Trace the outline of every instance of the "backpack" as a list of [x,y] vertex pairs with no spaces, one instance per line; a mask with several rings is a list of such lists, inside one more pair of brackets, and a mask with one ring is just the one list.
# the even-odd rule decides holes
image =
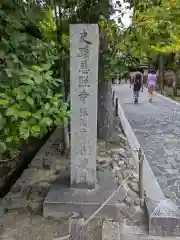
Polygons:
[[137,85],[141,85],[142,76],[141,73],[136,73],[136,74],[134,78],[134,84]]

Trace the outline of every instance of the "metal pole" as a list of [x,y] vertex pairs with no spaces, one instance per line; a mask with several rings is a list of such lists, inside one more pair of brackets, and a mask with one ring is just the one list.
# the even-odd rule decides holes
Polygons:
[[[65,150],[66,156],[68,156],[70,146],[69,131],[69,127],[68,126],[69,122],[65,123],[67,124],[64,124],[64,136]],[[68,105],[70,103],[69,98],[70,98],[68,95],[67,100]],[[69,119],[67,120],[69,121]]]
[[114,101],[115,95],[115,91],[113,91],[112,103],[114,107]]
[[118,117],[118,98],[116,98],[115,107],[115,116]]

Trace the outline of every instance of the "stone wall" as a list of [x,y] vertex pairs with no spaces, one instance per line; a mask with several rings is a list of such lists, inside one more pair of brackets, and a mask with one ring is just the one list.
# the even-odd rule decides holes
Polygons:
[[4,196],[11,186],[15,180],[19,175],[24,168],[26,168],[29,162],[39,149],[44,143],[45,139],[34,139],[30,141],[29,142],[28,144],[23,146],[19,154],[12,159],[10,160],[0,160],[0,198]]
[[67,174],[67,170],[69,165],[69,161],[64,157],[62,157],[61,153],[62,133],[58,128],[51,136],[39,151],[33,159],[29,165],[27,169],[26,168],[21,176],[12,187],[8,193],[3,200],[3,204],[4,210],[18,209],[21,208],[28,209],[32,211],[40,211],[42,208],[42,204],[51,184],[56,180],[58,176],[64,177],[64,174]]

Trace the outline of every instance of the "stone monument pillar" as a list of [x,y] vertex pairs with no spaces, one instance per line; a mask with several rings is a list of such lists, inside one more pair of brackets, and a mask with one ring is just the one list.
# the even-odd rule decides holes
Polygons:
[[[67,180],[67,184],[63,184],[61,180],[54,184],[50,190],[44,202],[43,209],[44,217],[53,217],[58,218],[62,217],[62,213],[67,214],[77,212],[87,216],[92,215],[117,188],[117,184],[112,176],[109,175],[109,172],[98,173],[98,177],[96,177],[96,158],[97,130],[97,97],[98,75],[99,36],[98,24],[75,24],[70,26],[70,80],[71,110],[71,161],[70,184]],[[118,204],[119,196],[114,196],[99,213],[102,216],[107,216],[111,218],[117,218],[119,209]]]
[[97,131],[97,97],[98,75],[98,65],[99,43],[99,32],[98,25],[92,24],[79,24],[70,26],[70,82],[71,104],[71,186],[77,188],[94,189],[96,184],[96,153]]

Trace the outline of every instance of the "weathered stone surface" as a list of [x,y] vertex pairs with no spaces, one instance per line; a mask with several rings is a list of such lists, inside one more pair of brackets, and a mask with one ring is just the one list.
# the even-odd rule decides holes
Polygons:
[[179,240],[180,238],[178,237],[166,237],[166,238],[159,236],[153,236],[148,234],[148,230],[146,226],[142,224],[140,225],[135,225],[121,224],[120,227],[120,239],[123,240],[165,240],[163,239],[170,240]]
[[21,198],[9,198],[8,200],[7,198],[5,205],[4,203],[5,208],[9,210],[18,209],[27,209],[28,203],[29,205],[29,200]]
[[139,194],[138,194],[130,189],[129,189],[127,193],[128,195],[129,196],[134,200],[138,198],[139,198]]
[[135,182],[129,182],[128,184],[131,190],[137,193],[139,193],[139,184]]
[[138,205],[137,206],[141,205],[141,200],[142,199],[138,198],[134,200],[134,205]]
[[120,240],[120,226],[118,222],[106,221],[103,222],[102,231],[102,240]]
[[119,167],[123,170],[124,170],[125,164],[126,163],[122,160],[118,160],[117,163]]
[[147,205],[151,211],[149,211],[149,233],[153,235],[160,236],[180,236],[180,230],[179,232],[180,226],[180,213],[179,209],[176,204],[174,204],[171,200],[167,199],[163,199],[158,202],[154,201],[150,200],[147,200]]
[[20,192],[21,190],[21,186],[19,185],[14,185],[11,190],[11,192],[15,194]]
[[125,179],[129,177],[129,179],[132,174],[132,170],[131,169],[127,169],[123,171],[123,178]]
[[95,188],[96,182],[96,153],[97,131],[97,95],[98,73],[99,32],[98,25],[97,24],[75,24],[70,26],[70,65],[71,77],[70,81],[71,103],[71,186],[80,188]]
[[99,156],[102,157],[106,157],[107,156],[107,152],[104,150],[100,150],[99,152]]
[[136,218],[135,217],[136,211],[133,205],[129,206],[125,205],[125,206],[121,208],[121,212],[124,216],[126,220],[127,219],[131,221],[132,223],[135,222],[136,222]]
[[97,163],[102,164],[107,163],[111,160],[113,160],[108,157],[106,157],[98,156],[97,159]]
[[124,142],[122,143],[127,144],[127,140],[125,136],[123,135],[125,134],[119,133],[118,136],[118,140],[119,138],[120,142]]
[[98,143],[97,148],[102,149],[100,148],[106,149],[106,142],[101,140],[99,140]]
[[[114,178],[110,172],[107,169],[106,171],[98,173],[98,181],[96,189],[90,190],[85,189],[81,189],[69,188],[68,185],[57,184],[53,185],[46,198],[44,202],[43,211],[45,218],[50,216],[56,218],[60,218],[63,213],[82,212],[84,216],[89,216],[95,212],[101,205],[117,188],[117,184]],[[116,219],[119,217],[120,211],[119,201],[125,196],[125,191],[122,187],[116,195],[107,203],[107,205],[99,212],[98,216],[106,216],[112,219]]]
[[122,183],[123,179],[123,172],[121,171],[115,171],[115,178],[116,176],[119,181],[117,182]]
[[[43,146],[37,154],[38,158],[37,155],[32,161],[28,168],[25,170],[21,176],[13,186],[8,194],[4,198],[2,202],[2,207],[8,210],[17,209],[23,209],[30,210],[31,203],[33,203],[32,206],[33,209],[38,208],[42,210],[42,205],[46,195],[51,185],[59,176],[63,179],[65,177],[69,174],[67,168],[64,168],[64,165],[69,165],[69,160],[65,158],[59,154],[58,141],[60,133],[58,128],[51,136],[45,145],[47,147],[46,152]],[[44,159],[51,165],[51,169],[44,170],[41,164]],[[41,209],[37,206],[41,204]],[[56,174],[58,170],[58,175]]]
[[112,161],[112,162],[111,166],[114,171],[116,171],[116,172],[121,170],[121,169],[115,161]]
[[16,174],[16,170],[17,171],[22,168],[23,163],[28,162],[33,153],[38,150],[38,148],[42,145],[44,140],[42,139],[33,139],[33,141],[30,140],[27,144],[22,146],[21,149],[20,154],[16,153],[14,153],[14,155],[12,159],[5,159],[5,161],[3,163],[1,160],[0,165],[0,197],[4,196],[4,195],[6,191],[7,183],[12,180]]
[[68,231],[68,219],[63,219],[60,221],[54,221],[50,219],[45,219],[39,214],[31,213],[24,211],[19,212],[17,211],[12,211],[10,212],[4,216],[3,221],[2,227],[0,226],[1,231],[0,232],[0,239],[3,240],[21,240],[19,239],[26,240],[54,240],[60,236],[64,233]]
[[33,201],[29,203],[28,207],[32,212],[37,213],[42,213],[43,207],[43,200],[41,201],[37,201],[33,202]]
[[4,216],[5,213],[5,209],[2,199],[0,199],[0,218]]
[[126,196],[124,202],[125,200],[125,203],[129,206],[133,205],[134,201],[133,200],[130,196]]
[[115,153],[119,155],[123,154],[124,152],[125,154],[125,149],[123,148],[113,148],[115,149],[111,149],[111,153]]

